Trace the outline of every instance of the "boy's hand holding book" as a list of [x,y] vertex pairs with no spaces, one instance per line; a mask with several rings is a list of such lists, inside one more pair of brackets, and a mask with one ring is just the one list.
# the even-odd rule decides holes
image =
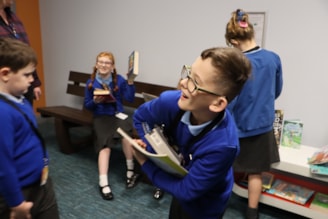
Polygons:
[[[177,155],[174,153],[169,145],[167,145],[165,139],[162,139],[162,135],[158,129],[154,129],[152,134],[145,134],[148,142],[150,138],[150,143],[155,152],[155,153],[148,152],[145,148],[146,146],[145,142],[139,139],[137,140],[132,138],[120,128],[118,128],[117,131],[123,137],[130,142],[134,149],[134,153],[135,157],[139,163],[139,164],[143,165],[146,160],[149,159],[161,169],[178,177],[183,177],[189,172],[179,163],[181,163]],[[159,147],[163,147],[163,154],[159,148]]]
[[[142,153],[134,148],[133,149],[133,154],[136,159],[140,165],[144,165],[143,164],[148,158]],[[140,147],[141,148],[144,150],[146,150],[146,146],[147,146],[145,142],[144,142],[140,139],[134,139],[134,140]]]

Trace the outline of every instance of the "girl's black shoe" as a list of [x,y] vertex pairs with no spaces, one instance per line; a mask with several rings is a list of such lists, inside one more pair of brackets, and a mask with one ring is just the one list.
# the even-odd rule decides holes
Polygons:
[[136,173],[134,173],[131,177],[127,177],[126,182],[126,188],[131,188],[135,187],[135,186],[138,182],[139,177],[140,175]]
[[110,185],[107,185],[102,187],[100,186],[99,185],[99,190],[102,198],[105,200],[112,200],[114,197],[112,193],[113,192],[105,193],[104,194],[103,189],[107,187],[111,188],[108,186]]
[[156,188],[154,191],[153,198],[157,200],[161,199],[163,197],[164,193],[160,188]]

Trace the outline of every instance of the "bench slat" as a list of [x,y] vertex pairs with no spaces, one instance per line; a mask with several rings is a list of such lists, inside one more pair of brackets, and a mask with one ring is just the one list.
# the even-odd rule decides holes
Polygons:
[[82,85],[69,84],[67,85],[67,89],[66,93],[73,95],[80,96],[80,97],[84,97],[85,95],[84,96],[85,92],[85,87],[80,86]]
[[172,90],[177,88],[165,86],[153,84],[144,83],[144,82],[135,81],[134,83],[136,88],[136,93],[141,93],[143,92],[151,94],[158,96],[161,93],[166,90]]
[[92,114],[91,112],[86,110],[82,110],[66,106],[51,106],[49,107],[41,107],[37,108],[37,112],[38,112],[43,116],[54,117],[62,119],[62,120],[81,125],[91,126],[92,124]]
[[86,81],[90,78],[91,74],[85,73],[74,71],[70,71],[69,75],[69,79],[68,80],[73,82],[76,83],[80,83],[84,84],[83,87],[85,87],[85,85]]

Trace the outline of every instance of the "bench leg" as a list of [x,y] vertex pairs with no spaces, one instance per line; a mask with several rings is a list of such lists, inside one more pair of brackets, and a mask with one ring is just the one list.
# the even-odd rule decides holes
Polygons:
[[70,124],[66,124],[66,122],[61,119],[57,118],[55,118],[55,128],[57,141],[59,145],[59,148],[61,152],[66,154],[70,154],[75,152],[73,147],[71,141],[69,133]]

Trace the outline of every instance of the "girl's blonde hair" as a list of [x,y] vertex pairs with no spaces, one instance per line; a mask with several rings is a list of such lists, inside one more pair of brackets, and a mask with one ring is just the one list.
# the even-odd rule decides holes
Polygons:
[[254,38],[255,34],[254,29],[252,24],[249,20],[249,17],[247,13],[241,9],[237,9],[236,11],[232,12],[232,16],[226,26],[226,30],[225,37],[227,45],[230,46],[231,44],[231,40],[250,40]]

